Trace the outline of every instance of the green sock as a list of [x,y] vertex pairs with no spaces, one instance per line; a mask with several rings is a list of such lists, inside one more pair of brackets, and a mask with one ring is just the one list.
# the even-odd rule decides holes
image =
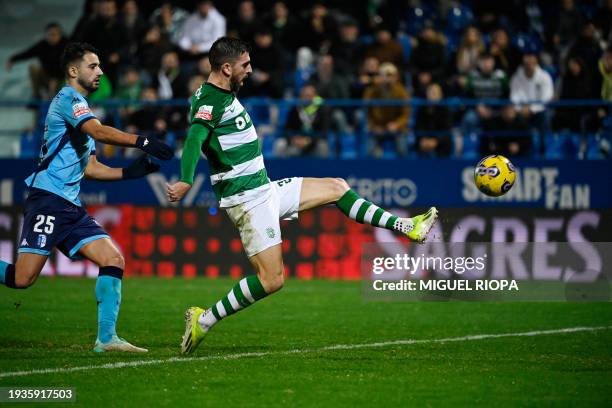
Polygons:
[[348,190],[336,203],[337,207],[348,217],[362,224],[369,224],[374,226],[396,231],[407,233],[411,231],[413,227],[412,219],[406,218],[401,218],[392,214],[387,211],[364,199],[352,190]]
[[258,277],[255,275],[241,279],[238,283],[237,282],[227,295],[220,300],[202,315],[199,320],[200,324],[208,327],[212,327],[216,323],[226,317],[235,313],[240,310],[249,306],[267,296],[267,295]]

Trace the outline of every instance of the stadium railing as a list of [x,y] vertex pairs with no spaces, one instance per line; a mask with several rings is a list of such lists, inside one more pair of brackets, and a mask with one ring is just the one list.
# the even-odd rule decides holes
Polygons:
[[[542,120],[538,125],[532,124],[525,129],[508,130],[490,129],[485,130],[480,126],[468,128],[462,121],[464,114],[479,105],[495,108],[514,105],[510,100],[489,100],[452,97],[437,101],[430,101],[419,97],[408,100],[380,100],[334,99],[324,100],[322,106],[343,113],[345,126],[333,125],[326,131],[317,135],[329,145],[327,158],[353,159],[369,156],[372,138],[368,131],[367,108],[407,106],[411,107],[411,116],[408,128],[401,136],[402,151],[398,151],[397,143],[383,145],[382,158],[424,158],[441,157],[435,153],[424,154],[418,151],[418,140],[420,136],[448,137],[451,143],[450,158],[474,158],[481,154],[483,138],[529,138],[528,156],[536,158],[561,159],[575,158],[584,159],[609,159],[612,140],[612,102],[600,100],[559,100],[546,103],[530,101],[521,105],[542,104],[545,108]],[[258,129],[266,157],[284,156],[276,147],[277,142],[286,136],[285,123],[290,110],[297,105],[307,105],[311,102],[294,99],[277,100],[259,97],[240,98]],[[119,112],[126,107],[151,107],[184,109],[184,125],[166,132],[165,138],[179,147],[187,128],[188,100],[178,99],[171,100],[147,101],[108,99],[91,105],[106,123],[121,129],[125,127],[124,118]],[[0,107],[32,109],[39,111],[38,122],[29,130],[0,128],[0,136],[22,134],[21,157],[36,156],[38,151],[37,143],[44,128],[44,120],[50,101],[16,100],[0,100]],[[415,131],[417,110],[429,106],[446,106],[453,116],[453,125],[448,130],[436,131]],[[553,127],[553,118],[560,109],[577,108],[590,125],[579,130]],[[606,112],[602,117],[599,112]]]

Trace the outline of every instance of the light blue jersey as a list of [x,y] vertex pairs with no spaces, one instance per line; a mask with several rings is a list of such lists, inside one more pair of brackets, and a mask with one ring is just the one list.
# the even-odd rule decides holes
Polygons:
[[27,185],[33,187],[51,192],[81,207],[79,196],[80,186],[90,155],[95,153],[95,142],[90,136],[80,131],[81,125],[90,119],[95,118],[85,98],[73,88],[65,85],[55,97],[50,105],[46,120],[42,146],[37,171],[30,175],[25,181]]

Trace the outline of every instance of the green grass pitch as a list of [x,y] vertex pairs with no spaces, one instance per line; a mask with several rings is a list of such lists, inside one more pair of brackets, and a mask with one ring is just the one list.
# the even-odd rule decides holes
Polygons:
[[[612,329],[441,342],[432,340],[483,334],[516,333],[576,327],[612,327],[612,303],[571,303],[363,302],[358,282],[289,280],[282,291],[226,320],[214,328],[191,359],[178,357],[184,310],[191,305],[207,306],[225,294],[233,282],[227,279],[206,280],[125,279],[118,335],[151,350],[147,355],[109,354],[99,356],[90,351],[96,334],[94,279],[43,278],[26,291],[12,291],[0,286],[0,386],[75,387],[78,401],[65,406],[107,407],[164,406],[318,406],[492,406],[605,406],[612,400]],[[55,368],[52,372],[13,376],[6,373]],[[134,366],[107,369],[94,366],[133,361]],[[411,339],[423,341],[373,345]],[[363,344],[358,348],[327,346]],[[65,371],[73,367],[90,367],[80,371]]]

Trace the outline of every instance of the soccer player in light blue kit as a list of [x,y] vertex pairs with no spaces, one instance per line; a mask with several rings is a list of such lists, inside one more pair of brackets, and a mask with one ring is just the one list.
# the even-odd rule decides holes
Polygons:
[[65,49],[62,61],[67,83],[53,99],[46,118],[44,138],[37,168],[25,181],[29,188],[29,193],[25,203],[24,220],[16,265],[0,261],[0,283],[10,288],[25,289],[35,282],[54,246],[71,259],[88,258],[100,267],[95,291],[98,308],[98,336],[93,350],[97,352],[119,351],[134,352],[148,352],[143,348],[137,347],[117,336],[115,328],[121,301],[121,283],[125,264],[123,257],[106,232],[82,207],[78,196],[82,177],[105,181],[138,178],[159,170],[159,165],[152,163],[146,153],[126,168],[111,168],[97,161],[95,153],[95,141],[121,146],[136,147],[151,155],[163,160],[171,159],[173,153],[170,147],[154,139],[126,133],[111,127],[102,125],[91,111],[85,97],[98,88],[102,72],[97,52],[91,45],[83,43],[70,43]]

